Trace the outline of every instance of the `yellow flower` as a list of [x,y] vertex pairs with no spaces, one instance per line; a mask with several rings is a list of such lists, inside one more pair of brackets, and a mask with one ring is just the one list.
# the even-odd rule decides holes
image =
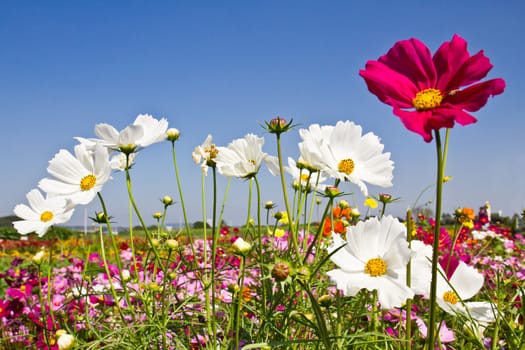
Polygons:
[[282,238],[284,235],[286,231],[283,229],[277,228],[275,231],[274,236],[278,238]]
[[371,197],[367,197],[364,203],[364,205],[373,209],[377,208],[378,204],[376,200],[375,199]]
[[289,223],[289,219],[286,211],[279,212],[281,213],[281,218],[279,219],[279,223],[285,225]]

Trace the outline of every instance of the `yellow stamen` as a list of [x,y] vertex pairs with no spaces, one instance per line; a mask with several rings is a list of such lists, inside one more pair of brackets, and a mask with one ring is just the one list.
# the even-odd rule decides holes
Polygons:
[[455,304],[459,302],[459,299],[457,295],[452,291],[446,291],[443,295],[443,300],[451,304]]
[[365,272],[372,276],[372,277],[376,277],[384,275],[386,273],[387,269],[386,263],[383,259],[379,258],[373,258],[369,260],[368,261],[365,266]]
[[48,211],[46,211],[42,213],[40,219],[43,222],[47,222],[53,219],[54,216],[52,212]]
[[354,171],[355,165],[354,161],[352,159],[348,158],[349,159],[344,159],[339,162],[338,167],[338,171],[347,174],[345,175],[349,175]]
[[428,110],[437,107],[441,104],[443,97],[441,91],[432,88],[428,88],[417,93],[415,97],[412,102],[414,106],[417,110]]
[[93,174],[89,174],[81,179],[80,183],[80,187],[82,191],[87,191],[91,189],[95,186],[96,182],[96,178]]

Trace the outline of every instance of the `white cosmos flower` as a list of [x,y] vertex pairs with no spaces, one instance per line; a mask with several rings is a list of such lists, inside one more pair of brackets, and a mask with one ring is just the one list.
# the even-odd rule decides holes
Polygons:
[[137,116],[133,124],[128,126],[119,132],[115,127],[105,123],[100,123],[95,126],[95,133],[100,139],[89,139],[100,143],[112,150],[119,150],[126,153],[130,153],[166,139],[166,132],[169,124],[165,118],[158,120],[149,115],[141,115]]
[[350,121],[340,121],[334,126],[320,126],[316,124],[310,126],[308,130],[304,129],[299,132],[303,140],[299,145],[302,158],[318,167],[328,175],[342,181],[349,181],[356,184],[365,196],[368,196],[368,189],[364,182],[383,187],[392,186],[393,170],[393,163],[390,159],[390,153],[383,153],[384,146],[380,143],[380,139],[372,133],[362,134],[362,128]]
[[138,142],[139,147],[145,147],[150,145],[156,143],[166,140],[166,133],[168,129],[168,123],[167,119],[163,118],[159,120],[155,119],[152,115],[145,114],[138,115],[133,124],[136,125],[142,126],[143,130],[143,136]]
[[[410,288],[418,295],[422,295],[428,298],[430,294],[430,287],[432,272],[432,266],[431,262],[432,256],[432,246],[424,244],[422,241],[412,239],[410,249],[412,250],[411,263],[411,271]],[[406,276],[406,269],[403,275]]]
[[[311,172],[311,166],[305,165],[304,169],[299,169],[298,165],[294,159],[288,156],[288,167],[285,167],[285,170],[292,176],[294,185],[299,183],[303,189],[312,190],[324,190],[325,186],[323,183],[326,179],[326,177],[322,175],[320,171]],[[305,164],[301,161],[300,159],[301,164]]]
[[73,207],[68,205],[67,199],[58,197],[52,198],[44,198],[39,189],[33,189],[26,195],[29,205],[19,204],[14,207],[14,212],[21,220],[12,222],[15,228],[20,234],[27,234],[33,232],[37,233],[40,237],[44,235],[51,226],[69,221],[74,211]]
[[339,268],[326,272],[329,277],[346,296],[355,296],[361,289],[376,290],[379,301],[383,309],[391,309],[395,307],[401,307],[408,298],[412,298],[414,293],[405,283],[405,270],[411,255],[406,238],[406,227],[395,218],[387,215],[380,220],[375,217],[347,228],[346,241],[337,234],[332,234],[333,240],[327,251],[331,254],[331,259]]
[[483,285],[484,281],[483,275],[473,267],[468,265],[461,260],[458,265],[450,277],[448,281],[443,273],[438,274],[436,295],[437,303],[445,312],[453,315],[462,314],[466,316],[469,315],[476,321],[483,325],[494,322],[497,310],[495,306],[488,302],[466,302],[479,292]]
[[127,155],[124,153],[120,152],[118,153],[113,155],[110,159],[110,165],[113,170],[121,171],[125,171],[126,167],[130,167],[134,164],[134,160],[136,156],[136,153],[131,153]]
[[48,169],[48,173],[54,177],[53,179],[45,178],[39,182],[39,187],[51,197],[65,197],[71,201],[74,205],[79,204],[87,204],[100,192],[104,184],[110,179],[111,169],[107,149],[100,144],[95,145],[91,151],[85,144],[79,144],[74,147],[75,156],[65,149],[60,150],[49,163]]
[[250,178],[257,174],[262,163],[264,161],[272,174],[277,175],[279,171],[279,167],[277,158],[262,152],[262,147],[264,143],[264,138],[252,134],[248,134],[243,138],[237,139],[233,141],[226,147],[218,147],[219,152],[216,159],[217,168],[220,173],[225,176],[230,176],[242,178]]
[[202,145],[195,147],[194,152],[192,152],[192,158],[196,164],[200,164],[202,170],[205,176],[207,174],[208,168],[211,163],[215,164],[215,159],[217,156],[219,151],[217,147],[212,143],[212,135],[208,135]]

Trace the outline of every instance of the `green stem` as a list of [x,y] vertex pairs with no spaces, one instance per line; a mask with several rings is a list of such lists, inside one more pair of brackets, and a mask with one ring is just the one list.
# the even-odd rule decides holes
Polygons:
[[104,201],[99,191],[97,195],[100,201],[101,205],[103,209],[104,216],[106,219],[106,224],[108,229],[108,233],[110,237],[112,244],[113,249],[115,253],[115,259],[117,264],[119,275],[120,280],[124,291],[126,303],[134,315],[127,289],[124,283],[123,273],[122,275],[123,267],[122,262],[120,256],[120,251],[117,246],[110,222],[108,213]]
[[[50,341],[48,333],[46,317],[46,313],[44,300],[42,288],[42,280],[41,275],[42,271],[40,262],[37,266],[38,268],[38,280],[39,292],[40,306],[41,312],[42,324],[44,339],[46,345],[50,346]],[[49,291],[49,275],[48,277],[48,285],[47,287]]]
[[[411,330],[411,317],[412,299],[407,299],[406,304],[406,316],[405,329],[406,333],[405,337],[406,341],[405,348],[407,350],[411,350],[412,333]],[[412,214],[409,208],[406,214],[407,239],[409,248],[411,248],[412,233],[414,229],[414,223],[412,219]],[[406,283],[409,288],[411,285],[411,261],[409,261],[406,268]]]
[[102,223],[99,227],[99,234],[101,250],[102,260],[104,265],[104,269],[110,286],[111,293],[114,299],[115,304],[119,314],[123,322],[126,323],[126,321],[122,310],[120,307],[120,303],[113,284],[113,280],[108,266],[108,262],[106,256],[104,240],[103,233],[103,228]]
[[175,146],[175,141],[172,141],[172,156],[176,177],[180,201],[181,201],[181,207],[183,214],[185,225],[187,237],[191,247],[193,255],[196,256],[196,254],[193,242],[193,238],[191,234],[191,231],[188,220],[185,206],[184,197],[182,191],[182,187],[179,173],[176,153]]
[[245,224],[245,230],[248,230],[251,216],[251,208],[252,196],[253,188],[252,190],[253,184],[253,178],[250,178],[249,181],[249,190],[248,197],[247,212],[247,216]]
[[235,345],[233,349],[239,349],[240,331],[241,316],[242,302],[242,296],[244,280],[245,268],[245,257],[243,256],[241,257],[240,274],[238,278],[239,291],[236,293],[237,295],[236,313],[235,318]]
[[[261,192],[259,183],[258,179],[254,175],[254,181],[256,186],[257,196],[257,239],[258,247],[257,252],[259,256],[258,259],[260,266],[261,276],[266,276],[266,263],[264,259],[262,238],[261,225]],[[266,296],[268,288],[268,279],[262,279],[262,289],[261,302],[263,315],[266,315]]]
[[216,345],[216,324],[215,320],[216,310],[216,306],[215,289],[216,283],[215,279],[216,269],[216,255],[218,236],[219,231],[217,227],[216,217],[217,215],[217,189],[216,174],[216,170],[215,166],[212,167],[213,191],[212,214],[212,245],[211,280],[211,284],[212,310],[211,324],[212,332],[211,336],[212,338],[212,346],[215,347]]
[[145,223],[136,203],[132,191],[131,180],[130,176],[129,169],[125,169],[126,177],[126,182],[129,200],[138,218],[141,225],[144,230],[147,240],[154,254],[156,261],[159,266],[162,266],[161,260],[156,247],[155,246],[152,239],[151,234]]
[[436,318],[437,308],[436,309],[437,291],[438,265],[439,257],[439,243],[441,223],[442,197],[442,189],[444,174],[444,160],[441,142],[440,134],[437,129],[435,132],[437,159],[437,175],[436,192],[435,215],[435,220],[432,262],[432,275],[430,293],[430,312],[428,330],[428,335],[427,350],[433,350],[435,343]]
[[[211,324],[212,322],[211,304],[209,290],[209,285],[210,281],[207,277],[208,257],[207,245],[208,241],[207,232],[207,223],[206,206],[205,183],[205,176],[204,171],[201,176],[201,207],[203,218],[203,259],[204,273],[202,277],[203,288],[205,295],[205,305],[206,317],[205,321],[207,330],[211,337],[213,335],[212,328]],[[213,280],[213,276],[212,275],[211,280]]]
[[285,206],[289,223],[289,235],[297,257],[299,257],[300,253],[297,238],[297,234],[294,230],[293,223],[289,201],[288,197],[284,171],[283,162],[282,152],[280,138],[280,134],[276,133],[277,148],[280,176],[281,184],[284,198]]

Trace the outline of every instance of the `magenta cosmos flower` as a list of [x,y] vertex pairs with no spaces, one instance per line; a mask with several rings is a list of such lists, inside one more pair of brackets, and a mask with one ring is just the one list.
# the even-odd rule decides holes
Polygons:
[[432,140],[432,131],[444,128],[452,128],[456,122],[462,125],[468,125],[477,121],[469,112],[475,112],[485,105],[489,97],[497,95],[504,91],[505,83],[503,79],[496,79],[480,82],[493,67],[489,60],[481,51],[472,56],[468,53],[466,40],[455,34],[451,41],[443,43],[433,56],[428,48],[420,41],[414,38],[398,42],[383,56],[376,61],[368,61],[364,69],[359,73],[365,80],[369,90],[383,102],[393,107],[394,114],[400,118],[406,128],[421,135],[427,143]]

